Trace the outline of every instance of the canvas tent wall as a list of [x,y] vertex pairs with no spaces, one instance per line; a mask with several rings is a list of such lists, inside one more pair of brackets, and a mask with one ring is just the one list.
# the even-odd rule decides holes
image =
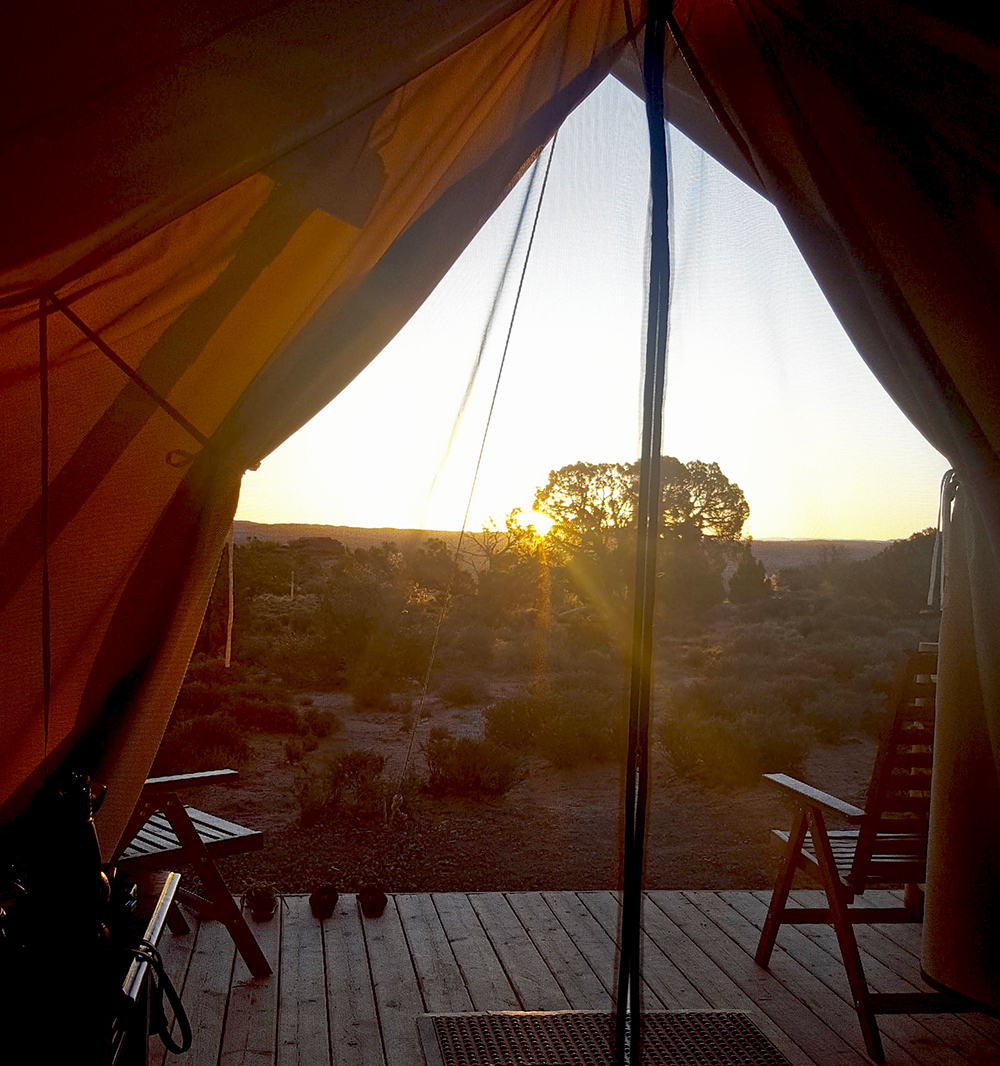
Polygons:
[[[0,388],[5,498],[0,521],[0,684],[4,702],[0,819],[16,820],[48,771],[72,761],[112,786],[100,828],[105,848],[113,847],[154,755],[198,630],[215,564],[236,505],[240,477],[341,389],[406,321],[561,120],[613,67],[630,82],[631,47],[645,10],[613,0],[399,3],[333,5],[188,1],[138,9],[118,4],[22,9],[5,42],[5,112],[0,139],[4,239],[0,254]],[[677,0],[667,50],[670,112],[682,129],[773,200],[863,357],[912,421],[956,466],[963,485],[942,638],[938,752],[928,910],[928,969],[943,982],[998,1004],[991,924],[1000,843],[996,811],[1000,682],[997,654],[1000,410],[994,378],[1000,237],[997,84],[1000,48],[984,27],[945,21],[925,6],[839,0]]]

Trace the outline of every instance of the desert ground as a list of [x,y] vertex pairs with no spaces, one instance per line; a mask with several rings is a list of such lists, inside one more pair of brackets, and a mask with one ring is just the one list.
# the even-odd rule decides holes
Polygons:
[[[236,786],[203,789],[186,801],[264,832],[264,849],[220,860],[220,868],[235,893],[255,882],[269,883],[283,893],[308,892],[327,882],[347,891],[375,881],[390,891],[584,890],[614,888],[619,882],[621,784],[619,769],[610,763],[591,763],[563,771],[538,758],[529,761],[527,777],[498,801],[410,795],[394,818],[357,821],[348,816],[301,829],[293,791],[293,770],[284,753],[284,738],[256,735],[250,740],[255,756]],[[791,811],[782,796],[765,783],[747,790],[723,791],[676,778],[654,750],[645,878],[648,888],[764,888],[773,881],[778,853],[769,830],[788,827]],[[315,707],[337,713],[345,724],[338,734],[322,740],[314,758],[358,747],[386,755],[385,779],[398,781],[410,748],[410,762],[420,769],[422,745],[433,725],[445,725],[456,735],[476,735],[481,725],[478,708],[455,709],[429,699],[430,716],[417,722],[415,735],[401,728],[398,715],[353,710],[347,694],[315,694]],[[862,801],[874,755],[874,741],[859,735],[835,746],[816,745],[806,760],[805,779],[849,801]]]

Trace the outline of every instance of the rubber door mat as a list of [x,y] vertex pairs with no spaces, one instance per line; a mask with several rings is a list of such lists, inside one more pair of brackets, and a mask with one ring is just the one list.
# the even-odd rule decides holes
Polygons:
[[[431,1016],[443,1066],[610,1066],[613,1059],[613,1016],[602,1012],[560,1011],[556,1012],[510,1012]],[[763,1035],[745,1012],[732,1011],[652,1012],[642,1014],[642,1066],[789,1066],[788,1061]]]

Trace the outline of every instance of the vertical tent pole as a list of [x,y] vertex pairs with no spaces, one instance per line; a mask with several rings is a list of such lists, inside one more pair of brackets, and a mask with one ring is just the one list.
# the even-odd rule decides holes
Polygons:
[[650,692],[653,611],[660,512],[660,459],[670,280],[666,139],[664,120],[663,77],[666,7],[662,2],[648,4],[643,67],[650,146],[651,190],[651,237],[649,291],[643,405],[642,446],[640,463],[629,704],[629,730],[625,779],[625,836],[623,848],[623,894],[620,933],[620,952],[615,1027],[615,1056],[620,1066],[626,1066],[626,1036],[628,1040],[627,1062],[634,1066],[641,1062],[640,999],[640,944],[645,822],[648,791]]
[[41,570],[41,654],[43,701],[43,774],[47,780],[51,695],[51,618],[49,564],[49,391],[48,368],[48,294],[43,294],[39,301],[40,472],[40,533],[42,541]]
[[228,594],[226,640],[225,645],[224,666],[228,669],[231,664],[232,638],[234,615],[234,572],[233,559],[234,547],[233,526],[231,526],[227,540],[227,580]]

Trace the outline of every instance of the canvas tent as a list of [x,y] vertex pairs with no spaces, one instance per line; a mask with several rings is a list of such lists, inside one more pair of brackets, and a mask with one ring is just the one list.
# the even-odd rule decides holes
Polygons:
[[[445,0],[377,5],[187,0],[157,5],[67,3],[21,9],[5,27],[0,182],[4,216],[0,264],[0,423],[4,458],[0,577],[1,823],[14,823],[51,770],[75,764],[110,785],[99,828],[106,851],[114,847],[155,753],[199,628],[216,564],[235,509],[241,475],[320,409],[373,358],[418,306],[567,113],[610,71],[638,88],[635,42],[646,12],[636,0]],[[774,202],[860,353],[911,421],[954,464],[961,480],[943,625],[925,967],[941,983],[1000,1007],[994,896],[1000,880],[997,768],[1000,764],[1000,499],[1000,392],[994,378],[1000,245],[999,46],[989,27],[937,4],[836,0],[676,0],[666,51],[670,119]]]

